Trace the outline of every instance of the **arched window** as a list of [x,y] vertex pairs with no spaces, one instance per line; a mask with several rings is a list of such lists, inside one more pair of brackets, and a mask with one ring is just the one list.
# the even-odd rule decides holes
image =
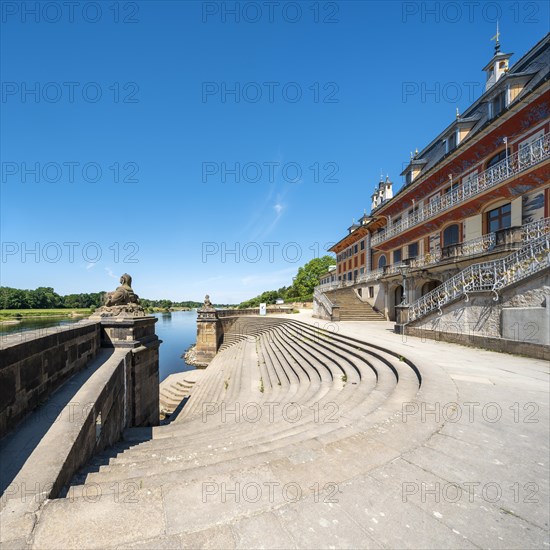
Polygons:
[[492,157],[488,162],[486,167],[489,168],[493,166],[506,158],[506,150],[503,150]]
[[454,224],[447,227],[443,232],[443,246],[448,246],[459,243],[459,228],[458,224]]
[[385,267],[387,262],[386,257],[387,256],[383,255],[379,257],[378,262],[378,268],[382,268]]

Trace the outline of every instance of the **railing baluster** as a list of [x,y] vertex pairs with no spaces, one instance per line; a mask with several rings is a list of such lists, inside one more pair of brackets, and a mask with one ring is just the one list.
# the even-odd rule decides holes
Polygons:
[[503,180],[524,170],[550,156],[550,134],[546,134],[529,146],[528,158],[524,164],[521,157],[525,155],[524,150],[513,153],[508,159],[504,159],[492,167],[472,177],[471,182],[462,191],[454,190],[446,197],[433,201],[419,210],[413,225],[412,220],[404,219],[397,224],[390,224],[385,231],[373,236],[371,245],[376,245],[400,233],[406,229],[433,216],[450,207],[462,202],[484,190],[497,184]]

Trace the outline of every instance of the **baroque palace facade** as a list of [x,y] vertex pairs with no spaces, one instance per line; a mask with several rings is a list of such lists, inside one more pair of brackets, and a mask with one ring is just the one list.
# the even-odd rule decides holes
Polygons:
[[[370,215],[364,214],[330,250],[336,254],[336,268],[323,275],[315,292],[314,306],[319,317],[334,318],[333,308],[339,305],[339,289],[352,289],[357,300],[369,305],[387,319],[399,321],[399,305],[407,304],[408,314],[404,322],[411,322],[437,310],[440,316],[445,305],[470,291],[495,291],[515,282],[508,278],[504,282],[495,270],[512,268],[523,260],[510,254],[520,255],[527,245],[534,245],[533,258],[548,265],[548,245],[550,190],[550,95],[549,91],[550,33],[513,65],[509,66],[511,54],[501,53],[497,36],[494,56],[484,68],[487,80],[484,94],[421,151],[415,151],[403,173],[405,185],[394,195],[390,178],[382,179],[373,194]],[[494,272],[492,277],[476,266],[485,265]],[[530,271],[512,277],[530,277]],[[541,271],[531,262],[531,272]]]

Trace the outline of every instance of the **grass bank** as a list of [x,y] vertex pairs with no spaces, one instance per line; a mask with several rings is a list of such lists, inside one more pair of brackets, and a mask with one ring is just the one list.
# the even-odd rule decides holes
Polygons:
[[91,314],[91,308],[59,308],[57,309],[18,309],[0,310],[0,321],[16,321],[28,318],[55,316],[65,317],[76,316],[86,316]]

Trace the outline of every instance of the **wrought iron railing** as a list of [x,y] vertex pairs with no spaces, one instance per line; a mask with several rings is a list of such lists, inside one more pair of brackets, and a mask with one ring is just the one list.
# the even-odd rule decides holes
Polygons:
[[512,177],[529,168],[545,160],[550,158],[550,134],[546,134],[528,146],[523,148],[481,173],[474,175],[460,187],[434,200],[413,214],[394,224],[390,223],[384,231],[373,235],[370,245],[374,246],[399,234],[406,230],[419,224],[445,211],[454,206],[464,202],[484,191],[499,184],[507,178]]
[[529,240],[536,239],[544,235],[550,234],[550,218],[546,218],[539,220],[525,224],[522,228],[522,242],[528,242]]
[[525,241],[522,248],[506,257],[489,262],[474,264],[466,268],[436,288],[411,304],[409,311],[409,323],[425,315],[437,310],[441,315],[443,306],[462,296],[468,300],[468,293],[478,291],[491,291],[495,293],[495,300],[498,300],[498,291],[507,286],[540,271],[550,266],[550,232],[543,233],[537,238]]
[[[420,257],[409,260],[408,269],[417,269],[432,265],[444,260],[472,256],[492,250],[496,245],[496,233],[492,233],[454,245],[456,249],[448,253],[437,250]],[[317,286],[316,289],[322,292],[344,288],[359,283],[365,283],[378,280],[385,275],[391,275],[400,274],[406,264],[400,263],[383,268],[379,268],[359,276],[354,280],[335,281]],[[523,225],[521,229],[522,246],[545,235],[550,234],[550,218],[546,218]]]
[[374,281],[378,279],[382,276],[384,272],[384,268],[379,268],[366,273],[365,273],[361,275],[357,278],[357,282],[365,282]]

